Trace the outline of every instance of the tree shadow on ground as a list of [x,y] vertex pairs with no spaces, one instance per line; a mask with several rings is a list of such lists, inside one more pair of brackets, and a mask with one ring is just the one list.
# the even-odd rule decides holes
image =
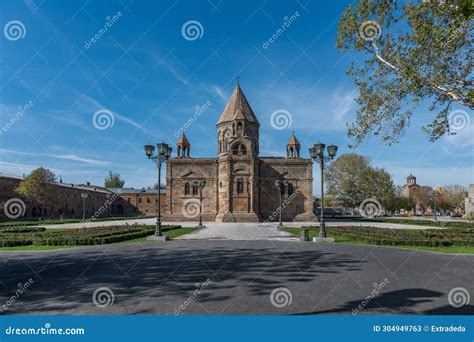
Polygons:
[[4,302],[14,294],[18,283],[23,283],[31,277],[34,281],[30,288],[18,298],[18,303],[9,307],[5,314],[34,314],[62,312],[69,310],[74,313],[79,309],[95,309],[92,303],[92,295],[95,289],[104,286],[112,289],[115,295],[115,304],[127,306],[126,312],[142,314],[153,313],[155,308],[140,307],[139,303],[165,303],[180,302],[188,297],[209,278],[211,282],[212,291],[204,292],[199,298],[200,303],[213,302],[225,302],[236,296],[235,290],[245,291],[248,296],[266,296],[275,288],[291,282],[304,283],[313,281],[322,274],[345,272],[358,270],[361,260],[354,260],[354,256],[340,253],[335,254],[311,248],[304,250],[300,248],[282,249],[282,245],[260,244],[258,248],[249,248],[243,243],[240,249],[225,243],[211,247],[197,244],[188,247],[175,241],[159,247],[154,244],[114,247],[109,249],[98,247],[52,253],[47,257],[32,255],[22,255],[22,258],[13,257],[0,268],[1,279],[9,289],[0,286],[0,299]]
[[299,314],[299,315],[350,314],[354,315],[363,314],[378,314],[382,313],[395,314],[414,314],[437,315],[461,315],[474,314],[474,307],[470,305],[463,306],[459,308],[455,308],[449,305],[427,310],[417,311],[414,309],[421,304],[431,302],[436,298],[442,297],[443,293],[435,291],[419,288],[410,288],[408,289],[398,290],[385,293],[370,299],[366,298],[346,302],[345,304],[335,309],[316,311]]

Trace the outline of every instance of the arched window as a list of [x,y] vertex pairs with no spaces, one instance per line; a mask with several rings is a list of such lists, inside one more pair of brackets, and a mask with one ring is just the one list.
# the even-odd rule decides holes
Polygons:
[[184,187],[184,191],[185,195],[189,195],[190,193],[190,185],[189,183],[185,183]]
[[241,178],[240,177],[237,181],[237,194],[242,194],[244,191],[244,180]]
[[199,189],[197,185],[193,185],[193,196],[197,196],[199,193]]
[[242,124],[240,121],[237,125],[237,134],[238,136],[242,135]]
[[288,196],[291,196],[293,194],[294,190],[293,184],[291,183],[289,183],[288,186]]
[[241,144],[242,143],[238,143],[234,145],[232,149],[232,154],[235,155],[246,155],[247,153],[247,151],[245,145]]

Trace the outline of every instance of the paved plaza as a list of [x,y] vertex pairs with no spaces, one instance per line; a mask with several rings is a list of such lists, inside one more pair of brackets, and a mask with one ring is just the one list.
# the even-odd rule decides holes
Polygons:
[[[140,218],[138,219],[117,220],[105,221],[95,221],[83,223],[74,223],[56,224],[40,225],[50,229],[72,229],[92,227],[101,227],[139,224],[148,225],[152,225],[156,224],[156,218]],[[403,229],[443,229],[435,226],[426,226],[405,224],[401,224],[377,222],[351,221],[346,219],[344,220],[331,220],[326,222],[326,226],[368,226],[380,228]],[[205,227],[214,229],[218,228],[222,228],[225,230],[233,225],[244,228],[249,227],[259,228],[276,227],[278,223],[242,223],[234,224],[230,223],[204,222]],[[283,222],[283,226],[290,227],[313,226],[319,226],[319,222]],[[164,225],[180,225],[184,227],[197,227],[198,221],[194,222],[163,222]]]
[[0,252],[0,299],[2,303],[10,302],[19,286],[32,279],[32,285],[5,309],[3,314],[70,315],[106,314],[121,315],[128,314],[191,315],[284,314],[307,315],[340,314],[345,315],[362,314],[474,314],[473,304],[456,308],[448,304],[448,294],[452,289],[462,287],[474,295],[474,255],[454,255],[379,247],[277,240],[284,237],[271,240],[176,240],[164,243],[118,244],[39,252]]

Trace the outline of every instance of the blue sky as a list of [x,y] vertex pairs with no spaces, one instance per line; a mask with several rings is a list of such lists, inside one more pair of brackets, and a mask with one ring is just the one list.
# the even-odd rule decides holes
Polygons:
[[[340,153],[354,152],[371,156],[373,165],[386,168],[392,175],[396,184],[402,184],[410,173],[416,174],[419,184],[437,185],[474,183],[474,136],[472,112],[470,125],[456,136],[446,137],[432,144],[421,130],[434,116],[425,106],[418,107],[405,135],[399,144],[387,147],[374,137],[355,149],[347,148],[346,124],[352,121],[357,107],[353,100],[357,90],[345,72],[350,62],[361,63],[362,56],[352,53],[340,53],[335,47],[338,17],[349,2],[305,0],[297,1],[164,1],[124,0],[118,1],[0,0],[0,22],[4,30],[0,40],[0,122],[4,132],[0,136],[0,172],[20,175],[40,166],[49,167],[66,182],[102,184],[108,170],[119,172],[130,187],[145,187],[155,184],[156,169],[143,153],[144,143],[164,141],[175,147],[175,132],[195,115],[196,106],[209,105],[185,131],[191,143],[191,155],[195,157],[214,157],[216,153],[216,122],[236,83],[235,77],[239,74],[242,88],[260,121],[261,156],[284,155],[286,143],[294,130],[302,145],[304,157],[308,157],[307,148],[318,141],[340,145]],[[283,110],[291,114],[291,126],[276,130],[271,124],[271,113]],[[113,117],[113,126],[98,130],[93,120],[97,111]],[[13,21],[20,21],[20,37],[5,29]],[[276,32],[286,22],[291,22],[280,35]],[[190,31],[182,30],[190,20]],[[18,106],[26,107],[18,114]],[[268,41],[275,34],[276,40]]]

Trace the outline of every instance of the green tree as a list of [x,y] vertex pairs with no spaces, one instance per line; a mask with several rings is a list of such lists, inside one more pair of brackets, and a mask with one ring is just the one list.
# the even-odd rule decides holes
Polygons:
[[32,171],[25,179],[20,182],[19,186],[15,189],[18,194],[23,197],[32,204],[40,208],[40,213],[42,213],[44,208],[55,205],[57,203],[59,194],[57,187],[54,183],[56,180],[56,176],[51,170],[41,167]]
[[463,213],[465,205],[465,199],[467,196],[467,191],[466,187],[459,185],[447,185],[442,188],[441,193],[442,200],[443,204],[443,209],[449,211],[453,211],[459,213]]
[[365,156],[354,154],[344,154],[337,158],[334,162],[330,164],[325,175],[328,195],[334,196],[334,199],[341,202],[344,206],[354,207],[358,205],[364,200],[370,198],[374,198],[378,200],[382,206],[394,195],[394,186],[390,175],[383,169],[375,168],[370,165],[370,160]]
[[474,108],[474,93],[473,70],[474,41],[472,0],[452,1],[427,1],[361,0],[353,4],[349,5],[343,13],[339,22],[336,46],[342,51],[356,51],[366,60],[363,64],[351,65],[348,71],[359,90],[359,97],[355,100],[360,106],[357,112],[355,122],[349,127],[348,134],[358,144],[364,140],[372,133],[379,136],[385,142],[389,143],[397,142],[409,124],[414,109],[423,101],[432,101],[429,110],[438,112],[423,129],[433,141],[444,135],[453,133],[449,123],[454,120],[449,117],[453,104]]
[[121,178],[120,174],[109,171],[109,173],[105,179],[104,186],[107,188],[123,188],[125,181],[121,179]]

